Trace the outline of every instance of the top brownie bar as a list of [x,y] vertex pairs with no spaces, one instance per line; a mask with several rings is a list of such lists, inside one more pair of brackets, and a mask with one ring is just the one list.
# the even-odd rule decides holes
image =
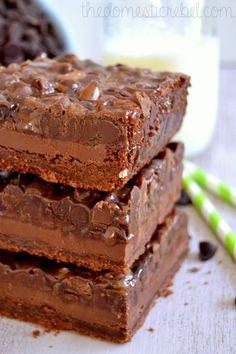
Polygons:
[[180,128],[186,107],[187,90],[189,85],[189,77],[182,74],[166,73],[154,73],[146,69],[133,69],[123,65],[103,67],[88,60],[82,61],[73,55],[69,55],[52,59],[42,57],[19,64],[12,64],[7,67],[0,67],[0,168],[37,174],[47,181],[63,183],[75,187],[105,191],[124,186],[129,179],[156,156]]

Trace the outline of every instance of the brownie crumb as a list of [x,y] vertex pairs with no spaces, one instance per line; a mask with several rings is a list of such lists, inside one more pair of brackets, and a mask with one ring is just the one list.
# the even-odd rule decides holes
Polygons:
[[179,200],[177,203],[177,205],[182,206],[191,205],[192,203],[188,195],[185,191],[182,190],[180,199]]
[[166,298],[167,297],[173,294],[173,291],[167,287],[165,288],[164,288],[158,292],[159,296],[162,297]]
[[189,303],[187,302],[185,302],[184,305],[185,306],[189,305]]
[[235,296],[234,303],[236,307],[236,298]]
[[214,244],[210,242],[206,241],[203,241],[199,243],[199,257],[201,261],[206,261],[212,258],[215,254],[217,250],[217,246]]
[[200,269],[196,267],[193,267],[189,269],[189,272],[194,273],[198,272]]
[[54,336],[58,336],[60,333],[60,331],[59,330],[55,330],[54,332]]
[[206,281],[202,284],[204,285],[208,285],[208,282]]
[[33,332],[32,330],[32,334],[33,338],[38,338],[36,337],[40,336],[41,333],[40,330],[34,330]]
[[149,330],[148,331],[153,333],[155,330],[155,329],[151,327],[147,329]]

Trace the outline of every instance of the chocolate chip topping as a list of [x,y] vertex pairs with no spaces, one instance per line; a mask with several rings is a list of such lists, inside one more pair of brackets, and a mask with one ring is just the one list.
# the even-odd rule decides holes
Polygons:
[[214,244],[210,242],[206,241],[203,241],[199,243],[199,252],[200,250],[199,256],[202,261],[206,261],[212,258],[215,254],[217,250],[217,246]]

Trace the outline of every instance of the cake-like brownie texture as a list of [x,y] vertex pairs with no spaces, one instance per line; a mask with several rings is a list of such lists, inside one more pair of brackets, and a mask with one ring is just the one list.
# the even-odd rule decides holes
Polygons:
[[133,69],[123,65],[103,67],[88,60],[83,62],[72,55],[68,55],[54,59],[40,58],[35,60],[0,68],[0,169],[33,173],[48,181],[60,183],[79,188],[107,191],[124,186],[127,181],[159,153],[181,126],[186,107],[189,78],[183,74],[165,73],[154,73],[146,69]]
[[16,252],[25,251],[31,254],[54,259],[58,261],[72,263],[85,266],[95,270],[108,269],[118,272],[122,272],[130,266],[144,251],[145,245],[150,239],[158,224],[163,223],[166,216],[170,213],[180,196],[181,188],[183,145],[176,143],[170,143],[148,166],[144,168],[124,187],[111,193],[80,190],[65,186],[46,182],[33,175],[25,175],[14,173],[9,175],[3,174],[0,180],[0,248]]
[[158,227],[151,240],[146,246],[145,253],[134,264],[128,272],[120,275],[116,275],[108,271],[96,272],[66,264],[58,264],[45,258],[35,257],[20,253],[18,254],[0,251],[0,314],[41,324],[49,328],[66,329],[72,329],[90,335],[96,336],[117,342],[124,342],[129,341],[138,328],[142,325],[148,312],[156,297],[170,280],[178,269],[187,252],[188,246],[187,221],[184,214],[178,212],[168,216],[164,224]]

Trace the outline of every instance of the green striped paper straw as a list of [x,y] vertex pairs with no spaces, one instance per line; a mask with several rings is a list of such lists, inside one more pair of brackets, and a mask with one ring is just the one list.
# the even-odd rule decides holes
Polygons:
[[227,184],[222,181],[216,177],[206,172],[199,168],[191,162],[187,161],[185,161],[185,166],[189,172],[197,182],[200,186],[206,189],[220,198],[224,201],[232,206],[236,206],[236,189],[227,185]]
[[236,262],[236,236],[229,226],[224,220],[204,193],[200,186],[195,182],[193,178],[189,173],[185,167],[183,175],[183,186],[185,191],[189,196],[193,203],[196,208],[203,217],[211,229],[223,244],[228,252],[233,258]]

